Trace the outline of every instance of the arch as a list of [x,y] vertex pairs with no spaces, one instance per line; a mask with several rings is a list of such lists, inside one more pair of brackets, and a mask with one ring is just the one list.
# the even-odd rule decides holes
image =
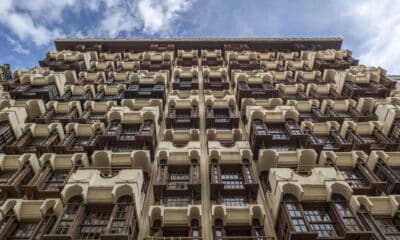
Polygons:
[[77,184],[72,184],[74,185],[65,186],[64,190],[62,192],[62,196],[63,200],[65,203],[69,201],[71,199],[76,196],[81,198],[84,200],[86,200],[85,196],[86,196],[85,192],[82,186],[81,186]]
[[252,219],[256,219],[262,224],[264,221],[265,212],[264,211],[259,205],[256,205],[251,207],[251,213]]
[[199,208],[200,207],[195,206],[191,206],[193,207],[190,207],[189,212],[189,224],[194,220],[199,220],[197,221],[201,223],[201,212]]
[[156,117],[154,113],[155,112],[147,111],[143,113],[142,117],[143,121],[150,120],[154,121],[155,122],[157,121]]
[[160,221],[160,224],[162,227],[163,223],[163,209],[161,207],[157,206],[156,207],[152,207],[149,215],[150,219],[150,222],[152,226],[153,226],[156,221]]
[[217,205],[219,206],[214,206],[212,214],[213,216],[213,221],[217,221],[215,220],[220,219],[224,222],[225,222],[225,218],[226,212],[225,208],[223,206]]
[[122,121],[123,117],[121,112],[117,111],[110,111],[108,114],[108,121],[111,122],[113,120],[118,120]]
[[104,168],[108,168],[111,167],[111,160],[110,153],[107,151],[95,151],[92,155],[93,165],[96,167]]
[[282,198],[285,194],[289,194],[295,196],[298,201],[301,201],[304,193],[301,187],[295,184],[291,183],[285,183],[282,187]]
[[265,117],[263,112],[259,110],[254,110],[256,111],[253,111],[251,115],[251,119],[250,119],[251,121],[256,120],[264,121]]
[[267,149],[262,151],[262,155],[260,155],[258,163],[259,169],[261,171],[269,171],[270,168],[277,167],[278,163],[278,153],[274,150]]
[[299,113],[295,110],[288,110],[287,112],[286,110],[285,116],[285,120],[293,120],[297,122],[299,121]]
[[115,204],[118,200],[119,199],[124,196],[132,196],[130,197],[134,198],[134,195],[132,187],[126,184],[122,184],[124,185],[117,185],[119,186],[114,185],[114,187],[112,191],[112,195],[113,201]]
[[150,161],[148,154],[146,151],[137,151],[133,153],[133,167],[142,169],[144,171],[149,174],[150,174],[151,170]]
[[338,194],[342,196],[348,200],[346,201],[350,201],[353,191],[349,185],[347,183],[343,182],[336,182],[332,184],[329,187],[328,191],[329,191],[328,197],[329,199],[327,200],[331,200],[331,199],[334,194]]

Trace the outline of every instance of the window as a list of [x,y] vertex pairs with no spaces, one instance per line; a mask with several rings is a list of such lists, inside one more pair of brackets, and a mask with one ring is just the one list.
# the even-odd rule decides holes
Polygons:
[[64,213],[61,218],[59,223],[55,231],[56,234],[67,234],[72,225],[73,221],[74,221],[76,216],[77,216],[78,208],[79,210],[80,204],[78,203],[68,203],[65,208]]
[[242,172],[239,170],[222,170],[221,176],[222,182],[224,185],[224,189],[244,189],[244,185]]
[[49,190],[54,191],[58,190],[59,186],[63,186],[64,182],[68,175],[68,173],[57,172],[53,172],[49,178],[45,181],[43,188],[43,190]]
[[111,209],[109,208],[91,208],[93,209],[88,208],[85,217],[80,227],[79,239],[84,240],[100,239],[100,235],[103,233],[106,228],[108,224],[111,213]]
[[247,201],[245,197],[241,196],[230,196],[228,197],[223,197],[223,204],[227,206],[245,206],[247,205]]
[[336,237],[339,235],[338,234],[335,227],[335,223],[329,214],[327,208],[312,207],[308,207],[310,208],[304,209],[304,214],[311,227],[313,231],[317,232],[319,238],[320,237]]
[[367,183],[365,181],[357,172],[352,169],[341,169],[340,172],[344,178],[347,183],[353,188],[358,188],[367,187]]
[[285,206],[292,224],[295,231],[298,232],[308,232],[305,221],[302,215],[299,205],[296,203],[286,203],[284,204]]
[[168,179],[168,184],[167,186],[168,190],[186,190],[188,187],[189,181],[189,177],[188,170],[186,169],[173,169],[169,168]]
[[3,186],[8,184],[9,180],[15,173],[14,171],[3,171],[5,172],[0,172],[0,186]]
[[13,232],[8,238],[8,239],[12,240],[16,239],[14,240],[29,240],[33,236],[38,224],[36,223],[18,223],[17,227],[16,228]]
[[335,202],[334,205],[338,212],[347,230],[348,231],[353,232],[362,231],[360,224],[359,224],[354,215],[348,206],[347,203]]
[[190,202],[190,200],[188,196],[170,196],[165,199],[165,203],[164,205],[168,207],[180,207],[187,206]]
[[396,240],[400,239],[400,231],[399,227],[395,224],[392,218],[376,218],[375,221],[378,227],[385,236],[387,238],[385,239]]

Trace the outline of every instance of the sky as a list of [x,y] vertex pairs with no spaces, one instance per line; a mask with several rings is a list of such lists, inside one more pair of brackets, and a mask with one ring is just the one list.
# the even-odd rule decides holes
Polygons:
[[0,64],[10,63],[13,70],[34,67],[45,55],[46,51],[54,49],[54,39],[59,38],[162,38],[251,37],[340,37],[344,39],[342,48],[351,50],[356,58],[360,59],[360,63],[369,66],[379,66],[387,69],[389,74],[400,74],[400,0],[283,0],[277,1],[257,0],[90,0],[0,0]]

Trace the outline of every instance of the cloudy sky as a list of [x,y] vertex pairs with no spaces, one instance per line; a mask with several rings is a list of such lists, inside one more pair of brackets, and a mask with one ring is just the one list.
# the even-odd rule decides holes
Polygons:
[[12,63],[12,69],[35,66],[38,60],[44,57],[46,51],[54,48],[53,40],[57,38],[76,37],[127,38],[144,37],[149,38],[172,37],[340,37],[344,39],[343,48],[352,50],[354,55],[367,65],[384,67],[392,74],[400,74],[400,0],[282,0],[278,1],[258,0],[199,0],[195,1],[181,0],[42,0],[0,0],[2,5],[0,9],[0,59],[0,63]]

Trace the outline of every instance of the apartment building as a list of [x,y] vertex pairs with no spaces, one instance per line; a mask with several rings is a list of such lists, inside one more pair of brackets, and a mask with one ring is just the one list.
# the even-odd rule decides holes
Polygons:
[[342,40],[338,38],[317,39],[55,39],[55,50],[48,51],[35,68],[10,70],[9,64],[0,69],[0,239],[21,240],[117,240],[274,240],[334,240],[400,239],[400,92],[395,88],[396,80],[381,67],[361,65],[350,50],[341,49]]

